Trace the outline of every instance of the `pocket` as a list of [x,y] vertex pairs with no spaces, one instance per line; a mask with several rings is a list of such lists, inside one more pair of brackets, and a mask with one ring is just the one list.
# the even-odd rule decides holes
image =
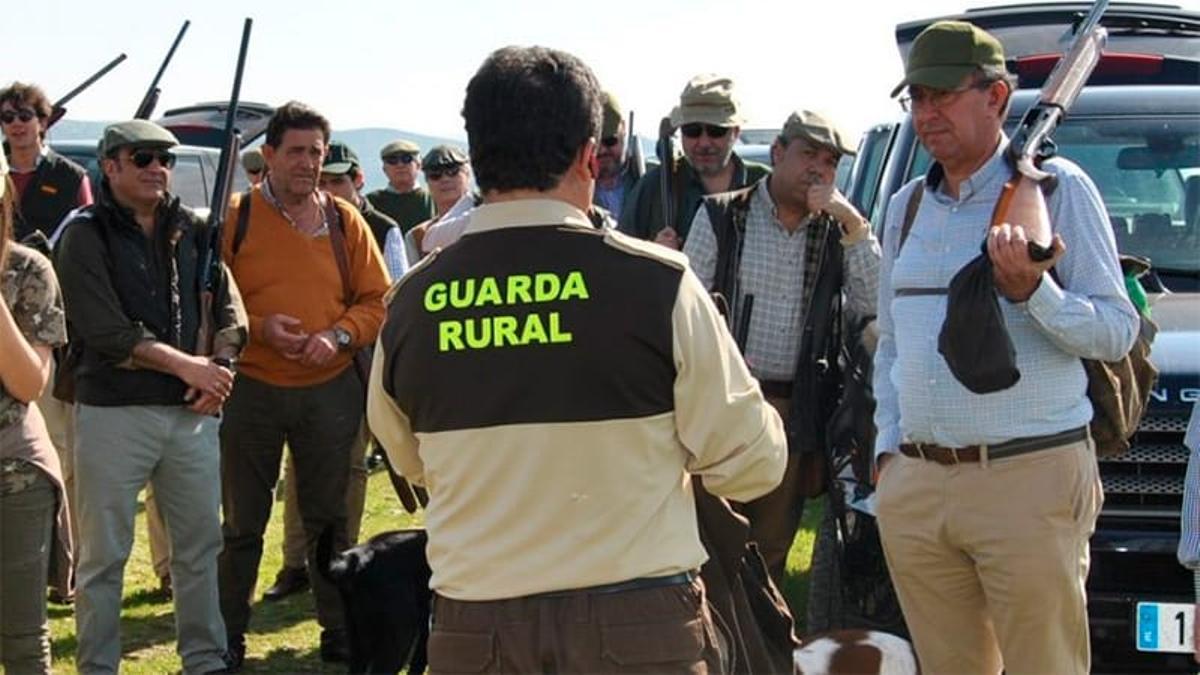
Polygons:
[[435,627],[429,637],[427,651],[430,673],[484,673],[495,660],[495,638],[493,632],[470,632],[439,630]]
[[683,622],[673,622],[626,624],[601,627],[602,656],[620,666],[628,667],[652,664],[667,666],[673,664],[692,664],[702,660],[706,644],[704,621],[699,617]]

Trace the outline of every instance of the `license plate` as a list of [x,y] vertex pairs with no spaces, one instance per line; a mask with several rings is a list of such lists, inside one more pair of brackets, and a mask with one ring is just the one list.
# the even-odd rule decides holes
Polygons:
[[1139,651],[1158,652],[1191,653],[1194,649],[1193,637],[1194,605],[1177,603],[1139,602],[1136,606],[1136,647]]

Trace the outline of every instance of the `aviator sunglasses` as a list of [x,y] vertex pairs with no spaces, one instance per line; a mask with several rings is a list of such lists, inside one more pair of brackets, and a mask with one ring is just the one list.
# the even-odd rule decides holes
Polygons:
[[33,110],[27,109],[21,109],[16,111],[6,110],[0,113],[0,122],[6,124],[10,124],[18,119],[22,122],[28,122],[34,119],[37,115]]
[[402,154],[387,156],[383,161],[387,164],[391,165],[402,164],[411,164],[415,159],[414,155],[407,153]]
[[458,175],[460,171],[460,166],[452,166],[439,169],[433,169],[426,171],[426,178],[429,180],[437,180],[443,177],[454,177]]
[[713,139],[717,139],[724,138],[729,132],[731,128],[716,125],[697,123],[687,123],[680,127],[682,135],[690,139],[695,139],[700,137],[702,133]]
[[172,169],[176,162],[176,155],[166,150],[154,150],[143,149],[134,151],[130,155],[130,160],[133,165],[139,169],[143,169],[149,166],[153,161],[157,160],[162,167],[168,169]]

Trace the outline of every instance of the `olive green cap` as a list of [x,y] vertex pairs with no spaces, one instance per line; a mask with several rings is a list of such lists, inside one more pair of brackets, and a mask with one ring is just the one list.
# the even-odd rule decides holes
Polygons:
[[701,74],[691,79],[681,94],[680,103],[671,113],[672,124],[677,127],[690,123],[702,123],[728,127],[739,126],[744,122],[744,118],[740,115],[738,102],[733,93],[733,83],[731,79],[712,74]]
[[825,116],[815,112],[804,110],[800,110],[790,114],[783,126],[780,136],[789,141],[796,138],[801,138],[824,147],[828,148],[841,155],[856,155],[856,148],[850,144],[848,135]]
[[256,147],[244,151],[241,156],[241,162],[244,169],[248,172],[262,172],[265,168],[265,159],[260,149]]
[[9,168],[6,157],[4,152],[0,151],[0,198],[4,197],[6,190],[7,182],[6,177],[9,172]]
[[602,105],[603,113],[601,134],[601,138],[613,137],[617,135],[623,118],[623,113],[620,104],[615,95],[608,91],[602,92]]
[[463,165],[469,162],[469,158],[466,153],[457,147],[449,145],[438,145],[433,148],[426,154],[422,160],[422,166],[423,170],[428,170],[442,167]]
[[381,159],[385,159],[392,156],[402,154],[411,154],[415,156],[419,156],[420,148],[417,144],[407,140],[400,139],[387,144],[381,149],[380,154]]
[[916,85],[945,90],[956,88],[967,75],[982,67],[1005,68],[1005,58],[1002,44],[993,36],[969,22],[953,21],[938,21],[921,32],[913,42],[908,55],[905,78],[893,89],[891,96],[895,97],[907,86]]
[[98,148],[100,157],[110,156],[117,149],[127,146],[169,148],[178,145],[179,141],[171,132],[159,125],[149,121],[137,119],[113,124],[105,128]]
[[352,169],[362,167],[355,152],[346,144],[340,141],[332,141],[328,147],[324,162],[321,168],[321,173],[336,175],[341,175],[351,172]]

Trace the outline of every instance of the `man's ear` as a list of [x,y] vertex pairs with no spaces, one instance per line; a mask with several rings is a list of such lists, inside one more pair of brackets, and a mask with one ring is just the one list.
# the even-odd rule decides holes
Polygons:
[[581,148],[575,162],[580,178],[588,180],[595,180],[598,175],[599,167],[596,155],[597,143],[595,137],[590,137],[587,141]]
[[362,171],[356,170],[353,173],[353,183],[356,189],[357,190],[361,190],[365,183],[365,179]]

